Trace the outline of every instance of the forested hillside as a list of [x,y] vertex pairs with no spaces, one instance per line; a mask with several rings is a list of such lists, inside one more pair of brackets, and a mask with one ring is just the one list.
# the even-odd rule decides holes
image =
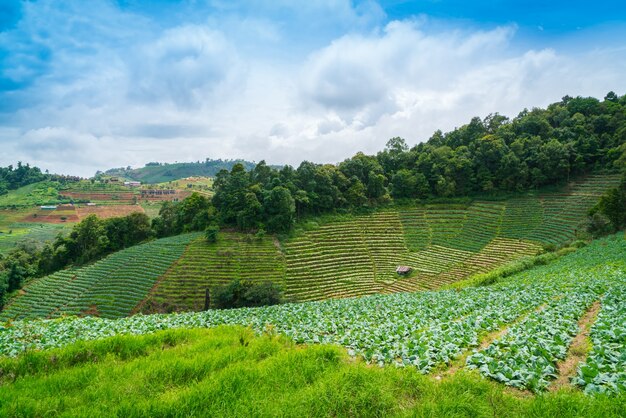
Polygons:
[[36,167],[32,167],[28,164],[23,165],[20,161],[15,168],[11,164],[7,167],[0,167],[0,196],[5,194],[10,190],[14,190],[27,185],[41,181],[50,177],[42,173],[40,169]]
[[602,101],[589,97],[566,97],[544,109],[536,108],[525,110],[511,120],[496,113],[483,119],[473,118],[468,124],[447,133],[436,131],[428,141],[409,148],[403,138],[391,138],[384,150],[375,155],[358,154],[336,165],[303,162],[296,168],[286,166],[279,170],[269,167],[262,161],[248,173],[242,165],[236,164],[230,172],[223,170],[217,175],[213,202],[222,223],[246,230],[260,228],[273,232],[288,232],[297,218],[329,212],[347,212],[364,207],[384,205],[392,199],[417,198],[442,198],[522,192],[552,185],[561,185],[584,174],[599,170],[620,170],[626,166],[626,97],[610,92]]

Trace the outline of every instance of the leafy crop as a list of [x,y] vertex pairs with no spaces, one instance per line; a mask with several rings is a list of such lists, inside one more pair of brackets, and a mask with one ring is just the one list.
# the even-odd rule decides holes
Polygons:
[[549,378],[556,378],[556,362],[565,358],[569,344],[578,331],[578,319],[598,296],[597,290],[592,287],[582,286],[553,300],[544,308],[533,313],[519,323],[509,329],[507,334],[502,338],[493,342],[487,349],[473,354],[466,360],[469,368],[478,368],[482,374],[512,386],[520,388],[529,388],[535,391],[543,390],[549,385]]
[[[330,343],[344,346],[352,356],[358,356],[373,364],[414,367],[426,374],[435,366],[448,363],[470,348],[478,346],[485,334],[511,324],[507,334],[485,350],[476,352],[469,358],[468,363],[479,368],[482,374],[511,385],[538,390],[544,389],[556,372],[555,362],[564,357],[571,339],[578,331],[577,320],[589,306],[603,294],[617,307],[601,315],[601,321],[614,321],[594,328],[594,357],[601,356],[603,343],[613,344],[609,331],[625,313],[619,303],[626,285],[626,241],[619,235],[594,243],[553,263],[511,277],[495,286],[433,292],[407,293],[274,306],[164,315],[141,315],[115,320],[95,318],[61,318],[54,320],[18,321],[6,324],[0,331],[0,354],[15,356],[25,351],[63,346],[76,340],[90,340],[121,334],[145,334],[164,329],[213,327],[224,324],[249,326],[259,333],[269,330],[289,336],[296,342],[305,344]],[[623,363],[616,363],[613,368],[623,370]],[[623,344],[614,349],[624,355]],[[624,332],[614,335],[623,342]]]
[[600,393],[626,391],[626,285],[617,285],[606,294],[602,301],[602,309],[595,324],[592,328],[591,334],[593,348],[586,362],[579,367],[577,376],[572,381],[583,387],[586,393]]

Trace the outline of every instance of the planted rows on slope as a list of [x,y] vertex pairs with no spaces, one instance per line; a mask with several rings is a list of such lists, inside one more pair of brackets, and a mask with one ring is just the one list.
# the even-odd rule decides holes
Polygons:
[[583,388],[586,393],[605,393],[626,391],[626,284],[613,286],[603,298],[601,304],[602,308],[596,322],[591,330],[592,349],[585,363],[579,366],[577,375],[574,379],[575,383]]
[[[470,348],[478,346],[483,335],[512,323],[505,335],[486,349],[469,358],[468,363],[478,366],[483,374],[518,387],[541,390],[548,385],[556,370],[555,364],[567,351],[572,335],[576,333],[577,319],[602,293],[607,295],[596,328],[592,358],[603,353],[615,353],[616,334],[607,333],[607,320],[623,318],[620,302],[626,283],[626,242],[621,234],[594,243],[553,263],[518,274],[495,286],[451,291],[404,293],[257,308],[250,308],[164,315],[135,316],[114,321],[90,317],[86,318],[17,322],[0,332],[0,351],[6,355],[16,355],[26,350],[62,346],[73,341],[127,333],[142,334],[170,328],[211,327],[226,324],[249,326],[261,333],[269,326],[301,343],[332,343],[345,346],[349,353],[374,363],[413,367],[425,373],[440,365],[448,364]],[[616,369],[620,367],[612,354],[606,357]],[[617,342],[621,342],[622,334],[617,334]]]
[[190,240],[198,237],[198,234],[187,234],[154,241],[133,247],[113,254],[89,266],[64,270],[34,281],[23,289],[24,293],[3,310],[1,319],[19,319],[41,317],[53,317],[62,315],[95,314],[108,318],[115,318],[129,315],[132,309],[142,300],[158,278],[180,257]]
[[176,264],[163,275],[149,297],[140,308],[146,312],[159,311],[169,311],[200,310],[204,309],[206,289],[218,285],[222,285],[236,279],[259,282],[268,281],[282,285],[284,281],[284,257],[276,246],[271,238],[258,239],[249,239],[240,234],[232,233],[221,233],[219,245],[208,244],[203,237],[192,241]]

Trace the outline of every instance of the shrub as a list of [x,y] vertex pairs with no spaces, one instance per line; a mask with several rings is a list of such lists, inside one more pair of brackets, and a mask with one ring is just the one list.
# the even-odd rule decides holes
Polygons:
[[205,237],[208,243],[213,243],[217,242],[219,231],[219,227],[215,225],[211,225],[206,228],[205,233]]
[[271,282],[265,282],[257,284],[250,281],[241,281],[236,279],[226,285],[213,287],[211,294],[211,299],[213,307],[220,309],[225,309],[245,307],[254,307],[278,304],[282,302],[282,289],[277,285]]

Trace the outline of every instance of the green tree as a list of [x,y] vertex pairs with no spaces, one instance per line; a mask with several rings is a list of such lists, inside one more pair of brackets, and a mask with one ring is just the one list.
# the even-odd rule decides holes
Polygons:
[[208,243],[216,243],[218,239],[219,231],[219,227],[216,225],[210,225],[206,228],[205,233],[205,239],[206,239]]
[[276,186],[267,194],[264,200],[263,209],[265,216],[265,223],[266,227],[269,232],[288,232],[291,228],[295,219],[295,201],[288,189],[282,186]]

